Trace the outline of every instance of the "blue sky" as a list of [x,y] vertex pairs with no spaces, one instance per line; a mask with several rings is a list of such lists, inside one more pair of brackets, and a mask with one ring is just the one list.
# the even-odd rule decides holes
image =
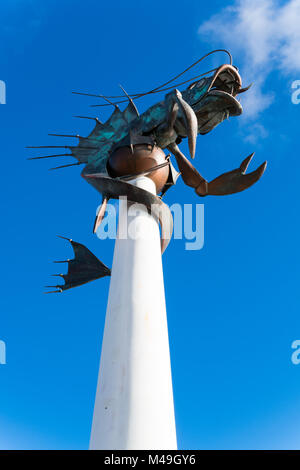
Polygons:
[[[0,337],[7,345],[7,365],[0,365],[0,449],[83,449],[88,447],[109,281],[105,279],[56,296],[43,296],[43,286],[49,282],[53,259],[62,259],[72,251],[56,234],[68,236],[87,245],[110,267],[112,261],[113,241],[100,241],[91,233],[95,210],[100,201],[97,193],[80,178],[80,170],[76,167],[54,172],[47,171],[53,161],[29,162],[26,145],[57,145],[57,139],[46,135],[51,132],[88,134],[91,122],[73,119],[72,115],[96,115],[90,106],[96,99],[71,95],[72,89],[118,95],[119,82],[129,91],[147,90],[176,74],[214,47],[229,47],[246,83],[255,82],[247,97],[243,97],[244,115],[227,121],[206,136],[199,136],[195,164],[202,174],[209,179],[237,167],[250,152],[257,151],[251,169],[267,158],[268,167],[261,181],[244,193],[227,197],[200,199],[180,181],[166,196],[166,202],[205,203],[205,245],[201,251],[185,251],[184,240],[173,240],[163,258],[164,266],[178,442],[181,449],[300,448],[298,417],[300,410],[300,367],[291,363],[291,343],[300,338],[299,289],[299,130],[300,107],[291,102],[292,82],[300,78],[299,29],[299,1],[246,0],[237,2],[159,1],[100,2],[95,0],[49,1],[9,0],[0,3],[0,78],[7,84],[7,105],[0,105],[2,178],[1,191],[1,262]],[[203,63],[203,71],[222,62],[222,56]],[[98,117],[104,121],[110,114],[106,108],[99,108]],[[152,101],[142,100],[136,104],[142,112]]]

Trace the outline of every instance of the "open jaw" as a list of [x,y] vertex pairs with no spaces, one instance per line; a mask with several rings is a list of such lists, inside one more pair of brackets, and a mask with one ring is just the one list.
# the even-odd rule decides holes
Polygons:
[[198,132],[201,134],[205,134],[209,132],[221,122],[231,116],[237,116],[241,115],[243,111],[241,103],[236,99],[236,95],[248,89],[241,89],[242,83],[241,78],[236,68],[230,65],[226,64],[218,68],[212,78],[211,83],[207,92],[199,102],[193,106],[195,112],[197,116],[198,124]]

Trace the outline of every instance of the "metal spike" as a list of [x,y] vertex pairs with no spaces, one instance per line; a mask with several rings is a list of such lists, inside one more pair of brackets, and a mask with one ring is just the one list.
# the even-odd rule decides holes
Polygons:
[[97,117],[93,117],[83,116],[75,115],[72,117],[77,118],[84,119],[95,120],[99,122],[100,124],[101,122]]
[[81,138],[81,136],[77,134],[77,135],[60,134],[53,134],[51,133],[47,135],[52,136],[66,137],[75,138]]
[[66,263],[70,262],[70,259],[63,261],[53,261],[53,263]]
[[52,277],[64,277],[64,275],[62,274],[51,274]]
[[72,239],[62,236],[58,235],[56,236],[62,239],[67,240],[67,241],[72,242]]
[[72,91],[72,94],[82,95],[86,96],[97,97],[101,98],[102,97],[97,94],[95,94],[80,92]]
[[56,167],[50,168],[49,171],[54,170],[55,170],[68,167],[73,166],[81,165],[84,163],[82,162],[76,162],[78,163],[69,164]]
[[242,88],[240,88],[237,92],[237,94],[239,94],[243,93],[247,91],[252,87],[253,83],[249,83],[251,84],[246,87]]
[[107,98],[103,95],[99,95],[99,97],[103,98],[106,102],[113,106],[117,109],[119,109],[118,105],[112,102]]
[[253,153],[249,155],[246,159],[244,159],[240,166],[241,173],[243,173],[243,175],[246,171],[255,153],[254,151]]
[[[87,96],[100,98],[104,97],[102,95],[90,93],[84,92],[74,92],[74,91],[71,93],[75,94]],[[142,93],[138,93],[130,94],[135,98],[146,95],[147,94],[152,92],[144,92]],[[116,99],[123,98],[123,96],[121,95],[116,95],[112,96],[106,96],[106,98],[112,99]],[[191,80],[198,77],[193,77]]]
[[66,148],[70,149],[72,147],[68,146],[54,146],[50,145],[52,146],[28,146],[24,148],[32,149],[47,148]]
[[131,103],[135,110],[137,114],[138,117],[139,115],[139,113],[132,99],[123,87],[119,84],[120,87],[124,93],[127,97],[130,103]]
[[71,154],[58,154],[54,155],[43,156],[35,157],[31,157],[26,160],[32,160],[48,158],[59,157],[64,156],[68,156],[73,157],[73,155]]
[[[45,294],[60,293],[64,292],[63,291],[63,289],[59,288],[61,289],[53,291],[45,292],[43,293]],[[45,287],[47,287],[46,285]]]
[[[106,104],[100,104],[90,105],[90,107],[103,107],[107,106],[112,105],[116,107],[117,107],[117,104],[115,104],[110,102]],[[118,104],[125,103],[128,101],[126,100],[122,100],[117,102]]]

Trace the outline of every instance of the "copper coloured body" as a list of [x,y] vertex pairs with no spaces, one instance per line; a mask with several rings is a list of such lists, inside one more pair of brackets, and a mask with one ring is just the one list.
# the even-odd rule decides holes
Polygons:
[[[148,177],[153,180],[156,186],[156,191],[158,195],[161,192],[168,179],[169,173],[169,168],[165,154],[161,148],[147,144],[140,144],[130,147],[128,146],[120,147],[111,154],[108,160],[107,170],[111,177],[137,176],[149,170]],[[158,170],[151,171],[153,168],[166,162],[166,165],[157,169]]]

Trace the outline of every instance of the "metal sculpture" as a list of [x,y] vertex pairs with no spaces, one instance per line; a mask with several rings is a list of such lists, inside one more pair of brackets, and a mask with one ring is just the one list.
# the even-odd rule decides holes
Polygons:
[[[97,230],[105,213],[106,204],[110,198],[118,198],[122,195],[127,196],[128,201],[143,203],[148,208],[156,205],[159,209],[156,215],[160,221],[168,220],[162,228],[162,252],[166,247],[172,233],[172,218],[168,208],[161,199],[165,193],[176,181],[180,173],[185,184],[195,189],[196,194],[202,197],[209,195],[228,195],[245,190],[259,180],[266,168],[266,161],[250,174],[245,173],[253,155],[248,156],[237,169],[223,174],[209,182],[204,178],[180,150],[178,146],[183,139],[187,138],[191,159],[195,158],[197,134],[205,135],[230,116],[239,116],[242,112],[242,107],[236,96],[246,91],[251,87],[242,88],[242,80],[236,67],[232,65],[231,55],[226,50],[216,50],[207,54],[177,76],[160,86],[146,93],[132,94],[130,97],[122,87],[125,99],[129,103],[122,112],[117,104],[124,102],[123,96],[107,96],[78,93],[103,98],[107,103],[95,106],[114,106],[114,112],[104,124],[96,118],[76,116],[95,120],[95,127],[87,137],[64,135],[60,137],[76,137],[80,140],[77,146],[51,146],[51,148],[68,148],[72,153],[35,157],[33,159],[67,156],[74,157],[78,162],[53,168],[55,169],[84,164],[81,176],[102,194],[102,205],[94,224],[94,232]],[[178,86],[188,82],[193,82],[181,93],[177,88],[170,90],[170,83],[177,79],[209,55],[220,51],[228,53],[231,62],[174,86]],[[86,258],[81,244],[81,252],[75,251],[75,261],[70,267],[76,266],[76,270],[86,274],[81,278],[76,275],[76,281],[72,281],[72,272],[64,276],[65,286],[56,286],[59,292],[95,279],[96,272],[90,272],[85,262],[92,254],[87,250]],[[133,101],[145,95],[168,91],[164,99],[150,107],[147,111],[140,115]],[[127,182],[143,174],[155,181],[158,197]],[[179,172],[173,167],[169,155],[165,156],[164,149],[168,150],[175,158]],[[44,146],[31,148],[50,148]],[[161,217],[163,211],[167,216]]]
[[51,276],[57,276],[63,278],[66,284],[62,285],[46,286],[48,288],[54,287],[58,290],[47,292],[52,293],[61,292],[103,277],[111,275],[111,270],[105,265],[89,250],[83,245],[65,237],[60,237],[70,242],[74,252],[75,258],[62,261],[55,261],[55,263],[68,263],[68,274],[54,274]]

